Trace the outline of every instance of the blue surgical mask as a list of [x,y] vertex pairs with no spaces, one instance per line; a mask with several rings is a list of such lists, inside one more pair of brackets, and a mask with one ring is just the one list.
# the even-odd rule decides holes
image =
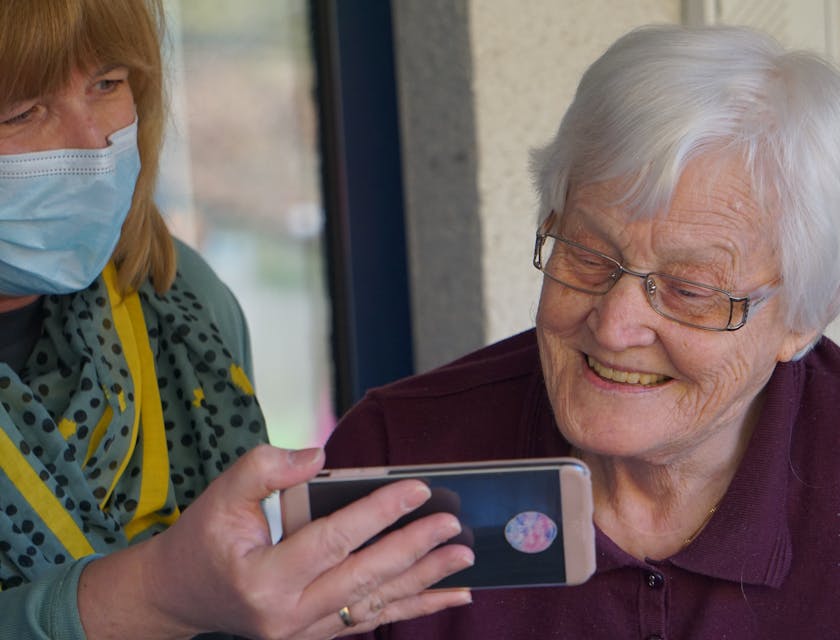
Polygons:
[[108,137],[109,146],[101,149],[66,149],[0,156],[0,294],[15,296],[38,294],[62,294],[82,290],[93,282],[108,262],[120,237],[122,225],[129,211],[140,166],[137,144],[137,120]]

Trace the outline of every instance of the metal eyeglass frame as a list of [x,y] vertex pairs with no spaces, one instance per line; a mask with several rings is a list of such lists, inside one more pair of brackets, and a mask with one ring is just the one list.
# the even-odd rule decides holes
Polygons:
[[[683,325],[703,330],[720,332],[738,330],[746,324],[751,312],[757,311],[777,290],[779,280],[761,286],[749,293],[742,296],[735,296],[731,292],[709,285],[658,272],[638,272],[627,268],[615,259],[589,247],[563,237],[537,230],[533,259],[533,265],[548,278],[571,289],[592,295],[606,295],[625,273],[642,279],[646,297],[652,309],[661,316]],[[689,322],[668,314],[655,306],[653,296],[656,290],[655,275],[727,295],[729,299],[729,318],[726,327],[712,327]],[[593,291],[569,284],[557,278],[544,270],[541,256],[543,244],[548,236],[564,244],[589,252],[606,260],[615,265],[616,269],[610,276],[612,281],[606,291]],[[741,318],[733,324],[736,305],[742,305]]]

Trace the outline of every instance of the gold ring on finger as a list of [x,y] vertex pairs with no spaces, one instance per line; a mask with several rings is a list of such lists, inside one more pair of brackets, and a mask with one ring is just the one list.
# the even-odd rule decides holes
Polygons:
[[352,627],[356,624],[350,613],[349,606],[344,606],[338,611],[338,615],[343,623],[347,628]]

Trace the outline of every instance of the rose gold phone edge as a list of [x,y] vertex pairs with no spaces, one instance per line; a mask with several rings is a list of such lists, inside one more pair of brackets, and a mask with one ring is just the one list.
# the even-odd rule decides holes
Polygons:
[[593,502],[589,468],[581,461],[575,459],[574,463],[565,464],[560,467],[561,506],[566,584],[570,586],[583,583],[591,577],[595,570],[596,564],[594,539]]

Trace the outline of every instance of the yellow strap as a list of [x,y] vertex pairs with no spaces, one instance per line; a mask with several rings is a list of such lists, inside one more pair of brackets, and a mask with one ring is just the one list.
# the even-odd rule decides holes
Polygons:
[[142,385],[141,409],[142,427],[142,462],[141,489],[137,507],[133,518],[125,527],[126,535],[130,539],[156,522],[163,522],[168,525],[175,521],[179,514],[176,507],[175,512],[170,516],[162,516],[157,513],[165,507],[169,489],[169,461],[163,414],[156,374],[154,358],[148,338],[148,334],[138,294],[126,299],[126,305],[136,336],[142,336],[146,339],[136,341],[136,345],[141,367]]
[[77,524],[56,496],[47,487],[4,430],[0,429],[0,457],[3,461],[3,470],[25,499],[74,559],[92,554],[94,550]]
[[[112,494],[117,483],[124,472],[135,449],[139,433],[140,417],[140,400],[142,396],[142,380],[140,359],[137,347],[137,341],[127,308],[117,286],[117,276],[114,264],[109,262],[103,271],[102,275],[108,291],[114,323],[134,386],[135,407],[133,423],[129,437],[129,445],[113,476],[113,480],[105,495],[99,503],[100,508],[104,509]],[[132,292],[129,297],[138,295]]]
[[130,449],[117,474],[117,480],[123,472],[136,445],[138,423],[142,432],[141,446],[142,450],[141,486],[137,507],[131,520],[123,527],[129,540],[155,523],[172,524],[180,515],[177,506],[171,516],[157,513],[165,506],[169,487],[169,461],[162,408],[157,381],[155,365],[139,297],[135,291],[123,298],[118,291],[116,271],[112,263],[102,272],[111,303],[115,328],[119,336],[134,386],[135,406],[135,418]]

